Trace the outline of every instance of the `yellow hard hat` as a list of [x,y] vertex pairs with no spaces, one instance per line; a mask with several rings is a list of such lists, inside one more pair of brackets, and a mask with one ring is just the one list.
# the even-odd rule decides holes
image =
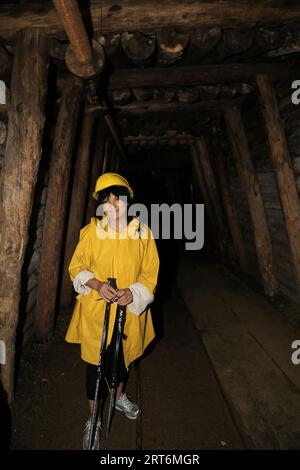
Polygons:
[[116,173],[109,172],[103,174],[98,178],[96,183],[95,190],[92,194],[95,199],[97,200],[97,192],[103,190],[112,186],[123,186],[127,188],[129,192],[131,198],[133,198],[134,193],[128,182],[125,178],[120,175]]

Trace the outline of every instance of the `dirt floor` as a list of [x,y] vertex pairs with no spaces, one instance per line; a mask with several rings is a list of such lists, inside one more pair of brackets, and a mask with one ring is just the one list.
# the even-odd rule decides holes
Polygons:
[[[143,412],[139,420],[131,421],[119,413],[115,414],[109,438],[101,440],[103,449],[236,449],[244,449],[244,443],[233,419],[227,403],[194,321],[175,286],[170,296],[154,308],[154,317],[159,333],[157,341],[151,346],[144,358],[132,368],[127,389],[130,396],[141,404]],[[17,385],[16,397],[11,407],[11,449],[82,449],[82,431],[87,415],[84,380],[85,369],[79,355],[79,346],[65,343],[64,338],[70,315],[60,315],[54,338],[50,345],[32,344],[28,345],[23,354]]]

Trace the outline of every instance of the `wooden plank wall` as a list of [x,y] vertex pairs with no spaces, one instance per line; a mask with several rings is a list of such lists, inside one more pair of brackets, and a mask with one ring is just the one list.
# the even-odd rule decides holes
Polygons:
[[[246,131],[253,161],[258,178],[262,193],[273,247],[275,272],[279,286],[279,293],[291,299],[299,302],[300,300],[297,290],[291,252],[286,231],[281,207],[265,135],[263,122],[257,101],[243,112],[243,121]],[[291,88],[289,84],[276,89],[282,119],[284,123],[289,149],[293,164],[298,189],[300,197],[300,107],[291,103]],[[260,279],[260,275],[258,265],[249,210],[248,205],[232,160],[230,158],[229,170],[230,183],[234,191],[234,196],[241,222],[247,250],[249,257],[249,273],[253,278]]]

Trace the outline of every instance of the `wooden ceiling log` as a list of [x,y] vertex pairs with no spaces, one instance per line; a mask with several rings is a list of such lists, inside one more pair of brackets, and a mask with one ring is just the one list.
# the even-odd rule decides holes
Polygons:
[[239,30],[231,29],[227,31],[224,31],[220,41],[216,47],[215,53],[211,55],[210,60],[214,61],[219,60],[217,61],[223,60],[227,58],[248,50],[251,46],[253,42],[255,33],[254,30],[249,29],[245,30]]
[[299,31],[295,31],[297,32],[288,32],[285,37],[282,46],[276,49],[269,51],[264,54],[267,57],[276,57],[288,55],[300,52],[300,35]]
[[125,145],[142,145],[142,146],[158,144],[163,145],[185,145],[189,143],[194,143],[194,138],[192,135],[178,136],[170,138],[169,136],[165,136],[157,137],[153,135],[149,136],[144,136],[140,135],[136,137],[134,136],[129,136],[124,138]]
[[123,69],[113,72],[110,78],[109,83],[110,88],[124,88],[124,83],[128,87],[157,87],[182,85],[213,84],[232,82],[241,82],[254,81],[257,74],[266,74],[272,76],[273,81],[285,81],[290,78],[292,72],[295,67],[294,64],[289,63],[281,64],[274,64],[258,63],[254,64],[242,63],[235,63],[229,64],[216,64],[188,66],[165,68],[153,67],[149,69]]
[[150,64],[156,48],[156,42],[150,35],[146,35],[142,33],[138,32],[131,33],[127,31],[121,34],[121,45],[125,53],[132,62],[138,66],[144,66]]
[[[98,3],[91,3],[90,10],[91,21],[94,32],[102,29],[103,33],[131,30],[150,30],[159,29],[167,26],[190,28],[220,26],[226,28],[237,28],[267,25],[293,24],[300,21],[300,5],[298,1],[280,2],[276,0],[243,0],[238,2],[234,0],[203,1],[193,0],[184,3],[179,0],[169,0],[165,2],[158,0],[151,0],[146,3],[139,0],[123,0],[117,4],[115,0],[106,0],[100,8]],[[15,4],[6,3],[1,5],[0,12],[0,29],[2,38],[12,38],[18,30],[30,27],[47,27],[47,34],[60,38],[64,38],[65,34],[61,23],[51,2],[43,2]]]
[[106,55],[107,55],[112,63],[115,63],[118,58],[121,49],[120,40],[120,35],[119,33],[113,34],[114,33],[109,33],[104,35],[102,34],[95,34],[95,39],[104,47]]
[[131,99],[131,89],[129,88],[125,88],[123,89],[116,89],[112,91],[112,100],[114,104],[119,105],[125,105],[129,103]]
[[137,88],[132,88],[132,93],[135,99],[139,101],[146,101],[151,99],[153,95],[153,91],[151,88],[135,87]]
[[159,32],[157,38],[158,50],[158,54],[157,59],[159,64],[166,65],[170,65],[181,59],[188,44],[190,40],[190,35],[186,32],[179,32],[175,30],[170,28],[166,28]]
[[255,39],[255,44],[262,50],[271,50],[280,48],[282,46],[285,36],[286,30],[281,28],[281,29],[262,28],[262,27],[257,29]]
[[197,102],[199,98],[199,90],[195,87],[191,87],[189,88],[183,88],[178,91],[177,96],[179,102],[184,103],[191,104]]
[[247,51],[242,52],[235,57],[236,61],[247,61],[254,58],[257,60],[257,57],[264,57],[265,54],[276,49],[281,48],[285,37],[288,34],[286,26],[276,27],[271,28],[267,27],[262,27],[256,28],[253,44],[251,46]]
[[220,94],[222,88],[222,84],[217,84],[215,85],[202,85],[198,86],[199,95],[201,99],[205,100],[210,99],[216,99]]
[[173,90],[169,88],[154,88],[153,91],[153,99],[156,100],[164,102],[169,103],[174,99],[175,95],[175,90]]
[[[228,100],[224,99],[201,101],[196,103],[190,104],[175,102],[168,103],[159,101],[133,102],[123,106],[115,106],[114,109],[117,113],[123,114],[145,114],[149,113],[174,112],[178,113],[182,112],[207,111],[217,112],[233,106],[240,106],[243,101],[240,97],[234,100]],[[105,111],[105,108],[98,106],[94,106],[91,110],[91,112],[101,112]]]
[[222,36],[222,29],[219,27],[213,27],[211,28],[204,28],[196,29],[191,33],[191,37],[188,52],[188,60],[194,63],[196,63],[205,56],[217,45],[220,40]]

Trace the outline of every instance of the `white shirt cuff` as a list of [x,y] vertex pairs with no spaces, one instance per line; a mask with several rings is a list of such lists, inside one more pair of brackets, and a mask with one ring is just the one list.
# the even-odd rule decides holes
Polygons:
[[92,289],[89,287],[85,285],[89,280],[95,277],[95,276],[92,272],[87,270],[83,270],[78,273],[73,282],[73,284],[74,288],[77,293],[86,295],[90,293]]
[[131,312],[137,316],[139,316],[146,308],[149,304],[153,302],[154,298],[154,297],[149,291],[142,283],[137,282],[129,286],[130,291],[131,290],[133,297],[133,302],[129,304],[127,306]]

